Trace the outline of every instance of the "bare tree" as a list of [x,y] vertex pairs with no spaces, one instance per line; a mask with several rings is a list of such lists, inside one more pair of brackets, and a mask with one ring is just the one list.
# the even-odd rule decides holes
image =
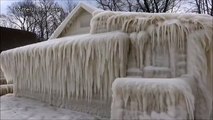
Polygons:
[[74,3],[74,0],[64,0],[65,5],[66,9],[66,10],[68,13],[72,11],[76,6],[77,5],[75,1]]
[[119,11],[124,11],[126,10],[122,7],[126,7],[125,4],[125,0],[96,0],[100,8],[102,8],[104,10]]
[[8,20],[12,23],[19,27],[19,28],[23,30],[30,31],[30,29],[34,29],[31,27],[36,27],[32,25],[36,22],[35,21],[33,11],[33,10],[37,8],[36,7],[34,3],[30,0],[26,0],[22,2],[17,2],[8,7],[9,12],[9,16],[10,16]]
[[19,27],[18,26],[14,24],[9,21],[9,17],[7,15],[1,14],[0,15],[0,25],[1,27],[14,28],[18,29]]
[[103,10],[120,11],[128,11],[133,12],[131,11],[138,12],[148,12],[153,13],[166,12],[172,9],[182,0],[96,0],[100,8],[105,9]]
[[21,29],[24,30],[33,32],[37,34],[41,40],[44,40],[49,38],[49,37],[63,20],[66,16],[67,15],[62,7],[57,4],[54,0],[40,0],[36,1],[30,0],[25,0],[23,1],[14,3],[13,5],[9,6],[9,13],[10,13],[8,17],[10,22],[11,23],[17,26]]
[[212,16],[213,16],[213,0],[190,0],[189,2],[193,7],[195,9],[192,9],[192,12],[195,12],[201,14],[208,14]]
[[[53,19],[57,17],[55,16],[58,11],[57,9],[59,8],[57,4],[54,1],[50,0],[40,0],[38,4],[37,2],[38,11],[37,12],[38,20],[37,27],[40,37],[41,38],[48,39],[48,38],[52,32],[51,30],[52,24],[52,22],[57,23],[56,19]],[[52,21],[53,20],[55,21]]]

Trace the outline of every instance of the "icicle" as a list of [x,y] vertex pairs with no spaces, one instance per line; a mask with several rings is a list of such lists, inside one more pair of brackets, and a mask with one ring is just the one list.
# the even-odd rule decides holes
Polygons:
[[[171,118],[180,117],[179,115],[181,111],[169,111],[169,108],[173,107],[177,108],[176,104],[181,105],[183,101],[188,106],[182,106],[180,107],[185,108],[185,110],[189,116],[181,116],[183,120],[184,119],[193,119],[194,113],[193,114],[194,108],[194,97],[192,93],[191,86],[185,80],[185,78],[173,78],[169,79],[163,78],[159,79],[137,78],[117,78],[113,83],[112,87],[113,95],[113,99],[111,108],[115,113],[111,113],[111,119],[126,119],[126,117],[134,118],[139,117],[141,112],[145,113],[153,119],[152,112],[158,111],[159,109],[159,108],[155,106],[160,106],[160,112],[160,113],[164,113],[171,117]],[[141,105],[137,107],[143,107],[141,111],[139,112],[138,111],[139,114],[135,114],[133,108],[133,106],[136,110],[135,105]],[[182,99],[181,99],[177,96],[183,96]],[[162,99],[166,99],[166,101],[162,102]],[[123,114],[123,117],[119,118],[119,116],[122,116]],[[126,114],[128,114],[128,116],[124,116]],[[174,116],[170,116],[171,114]],[[134,99],[137,98],[137,100]],[[144,119],[144,117],[141,118]],[[124,92],[119,92],[122,91]],[[127,104],[130,103],[132,104]]]
[[132,47],[133,51],[135,51],[133,58],[133,59],[136,59],[132,61],[136,61],[136,64],[138,66],[130,66],[132,67],[136,67],[142,69],[143,69],[145,61],[144,63],[144,58],[145,54],[144,56],[145,46],[147,45],[150,38],[149,34],[143,31],[142,31],[138,33],[134,33],[130,34],[130,38],[133,48]]
[[[2,52],[0,56],[0,64],[7,80],[14,80],[15,94],[19,96],[24,96],[39,99],[58,106],[64,104],[69,100],[84,99],[87,101],[91,101],[95,99],[101,100],[102,96],[106,100],[110,101],[111,97],[111,85],[115,78],[126,76],[126,72],[127,56],[129,47],[129,38],[126,33],[117,32],[107,33],[92,35],[84,35],[72,37],[67,37],[56,40],[52,40],[17,48]],[[109,71],[114,71],[113,73]]]
[[[210,58],[212,56],[207,52],[212,53],[212,43],[213,39],[209,37],[206,36],[210,35],[211,37],[212,33],[212,30],[200,30],[202,31],[197,31],[191,34],[190,35],[188,38],[188,42],[187,44],[188,48],[188,52],[187,61],[188,59],[187,65],[187,69],[188,73],[194,76],[195,76],[198,88],[202,93],[199,93],[203,95],[202,96],[197,93],[196,93],[198,97],[197,98],[196,97],[197,101],[202,101],[202,99],[205,99],[206,102],[199,103],[203,105],[196,105],[197,112],[196,115],[197,118],[203,118],[200,116],[208,116],[209,119],[212,111],[212,103],[213,99],[212,92],[212,80],[213,80],[211,76],[212,72],[212,71],[208,69],[211,67],[213,62]],[[204,105],[207,109],[204,110],[203,108],[197,108],[197,107],[204,107]]]
[[[118,104],[117,108],[126,106],[129,110],[119,110],[117,117],[128,117],[128,119],[138,119],[145,118],[154,119],[153,116],[159,116],[156,112],[151,111],[152,108],[158,111],[165,111],[161,114],[166,115],[166,118],[171,119],[170,114],[173,118],[175,116],[171,111],[186,111],[191,119],[198,118],[203,115],[208,117],[212,110],[213,97],[211,93],[213,88],[212,84],[213,72],[213,40],[212,31],[213,27],[212,22],[213,18],[207,15],[161,13],[155,14],[130,12],[113,12],[109,11],[101,12],[99,11],[94,13],[91,23],[91,34],[55,39],[2,52],[0,56],[0,64],[3,71],[8,82],[14,81],[14,91],[17,96],[26,96],[36,98],[35,94],[42,94],[36,99],[40,99],[56,105],[64,104],[68,101],[75,99],[85,99],[91,102],[94,98],[97,99],[110,100],[111,96],[111,85],[115,78],[126,76],[127,71],[134,69],[142,73],[139,77],[147,77],[147,73],[151,73],[150,77],[165,78],[171,78],[175,84],[170,82],[161,84],[164,79],[159,79],[153,82],[147,81],[142,82],[134,81],[128,81],[125,83],[120,82],[113,94],[113,99],[112,108]],[[187,80],[184,78],[178,78],[184,74],[190,75],[193,79]],[[202,104],[193,106],[194,102],[190,89],[192,89],[196,102]],[[192,114],[195,106],[195,116]],[[177,103],[181,105],[174,108]],[[185,118],[185,114],[179,113],[184,116],[181,119]],[[103,34],[96,33],[110,32]],[[170,83],[174,88],[169,87]],[[141,114],[141,118],[136,116]],[[135,112],[136,108],[140,111]],[[179,83],[177,79],[183,82]],[[116,109],[112,111],[117,113]],[[167,109],[171,110],[167,113]],[[191,85],[190,88],[186,85]],[[139,105],[139,108],[134,107]],[[122,33],[116,31],[122,31]],[[141,85],[136,83],[142,83]],[[183,86],[178,84],[184,84]]]

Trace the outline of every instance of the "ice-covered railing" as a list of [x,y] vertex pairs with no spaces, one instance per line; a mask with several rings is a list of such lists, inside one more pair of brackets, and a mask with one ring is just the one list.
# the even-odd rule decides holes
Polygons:
[[126,76],[126,71],[127,57],[129,42],[129,38],[127,34],[119,32],[115,32],[111,33],[107,33],[92,35],[86,35],[67,37],[55,40],[51,40],[34,44],[13,49],[2,52],[0,57],[1,61],[1,67],[7,80],[14,80],[14,91],[17,96],[24,96],[39,99],[55,105],[63,105],[67,101],[74,99],[85,99],[89,101],[94,99],[99,100],[103,99],[111,101],[111,85],[115,78],[123,76]]
[[[201,29],[201,27],[210,28],[212,28],[212,17],[208,15],[190,14],[184,14],[164,13],[149,13],[129,12],[116,12],[106,11],[104,12],[98,12],[94,13],[94,16],[91,21],[91,28],[90,32],[93,33],[100,33],[119,30],[130,33],[132,32],[136,32],[145,31],[151,32],[157,28],[158,32],[164,25],[164,28],[167,26],[170,27],[169,25],[174,24],[180,28],[180,29],[184,27],[187,31],[193,31],[196,29]],[[163,30],[167,31],[171,31],[171,29],[165,29]]]
[[[96,15],[92,18],[91,23],[91,34],[97,33],[114,31],[119,30],[130,34],[131,43],[130,48],[130,52],[128,64],[131,63],[128,68],[133,68],[135,67],[142,70],[147,73],[146,70],[152,73],[155,71],[149,71],[153,66],[157,69],[160,67],[169,68],[166,73],[162,76],[174,77],[178,77],[182,75],[187,73],[186,61],[187,55],[187,37],[191,34],[196,31],[204,30],[203,33],[207,30],[213,30],[213,18],[207,15],[189,14],[156,13],[152,14],[148,13],[113,12],[107,11],[105,12],[95,13]],[[156,72],[162,72],[157,70]]]
[[[114,31],[119,30],[125,32],[130,33],[131,44],[130,47],[130,55],[131,53],[131,45],[134,50],[135,55],[131,56],[135,59],[134,65],[129,65],[135,67],[142,68],[149,65],[160,66],[160,64],[166,67],[170,67],[171,71],[171,77],[176,77],[186,73],[188,68],[186,63],[178,62],[179,61],[187,62],[186,58],[193,55],[187,54],[187,49],[192,49],[187,42],[190,39],[189,36],[194,36],[195,33],[200,35],[204,34],[208,37],[203,36],[202,39],[206,38],[205,42],[195,43],[199,45],[202,44],[209,44],[209,48],[212,48],[212,36],[211,38],[213,27],[213,17],[208,15],[190,14],[183,14],[161,13],[157,13],[149,14],[151,13],[117,12],[113,12],[107,11],[105,12],[95,13],[96,15],[92,18],[91,23],[91,32],[92,34],[96,33]],[[210,57],[206,64],[209,67],[213,66]],[[213,72],[212,69],[208,68],[208,76],[212,76]],[[204,51],[211,55],[211,49]],[[160,60],[159,56],[162,56],[167,59]]]

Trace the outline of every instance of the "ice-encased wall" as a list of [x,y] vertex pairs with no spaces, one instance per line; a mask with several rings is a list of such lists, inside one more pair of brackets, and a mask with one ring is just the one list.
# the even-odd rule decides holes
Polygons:
[[96,13],[91,22],[91,33],[94,34],[94,33],[109,32],[119,30],[128,33],[130,36],[130,51],[128,59],[128,71],[138,73],[136,74],[130,74],[130,76],[138,75],[138,77],[161,78],[173,78],[180,77],[185,74],[186,74],[195,78],[190,80],[194,83],[192,87],[191,85],[195,98],[195,119],[208,118],[210,117],[210,113],[212,113],[212,101],[213,63],[213,39],[212,35],[213,31],[213,17],[208,15],[188,14],[154,13],[155,14],[143,13],[115,12],[111,12],[107,11],[107,12]]
[[[84,109],[79,107],[85,103],[82,102],[75,106],[79,110],[85,109],[85,112],[94,112],[93,114],[102,110],[101,105],[108,101],[111,101],[111,85],[115,78],[119,77],[126,76],[126,72],[127,56],[129,44],[129,38],[127,34],[119,32],[115,32],[111,33],[106,33],[94,35],[86,35],[67,37],[55,40],[51,40],[17,48],[2,52],[0,57],[1,67],[7,80],[14,80],[14,89],[15,95],[35,98],[49,103],[54,105],[66,107],[66,103],[71,103],[72,99],[76,100],[78,102],[82,100],[90,101],[91,106],[94,101],[100,101],[99,110],[94,111],[86,105]],[[110,103],[105,109],[106,115],[110,113],[107,108],[110,108]],[[104,112],[101,116],[105,116]]]

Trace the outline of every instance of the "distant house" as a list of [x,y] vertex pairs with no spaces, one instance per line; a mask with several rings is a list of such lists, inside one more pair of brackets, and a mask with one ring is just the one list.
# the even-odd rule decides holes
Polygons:
[[57,28],[49,39],[51,39],[63,37],[68,36],[81,34],[85,34],[90,32],[90,21],[92,18],[92,13],[97,10],[99,10],[99,9],[92,6],[88,5],[84,3],[81,3],[77,5],[65,19],[58,28]]
[[1,52],[5,50],[11,49],[13,48],[22,46],[34,43],[39,42],[35,33],[25,31],[16,29],[8,28],[4,27],[0,27],[1,39],[0,38],[1,42],[0,47],[0,52]]
[[[35,33],[25,31],[16,29],[8,28],[4,27],[0,27],[0,32],[1,36],[0,43],[0,53],[5,50],[6,50],[22,46],[34,43],[39,42]],[[8,84],[7,83],[1,70],[1,67],[0,70],[0,85],[4,84]],[[0,96],[4,94],[2,93],[0,93]],[[4,92],[5,95],[8,92]],[[3,89],[4,88],[0,89],[3,90]]]

